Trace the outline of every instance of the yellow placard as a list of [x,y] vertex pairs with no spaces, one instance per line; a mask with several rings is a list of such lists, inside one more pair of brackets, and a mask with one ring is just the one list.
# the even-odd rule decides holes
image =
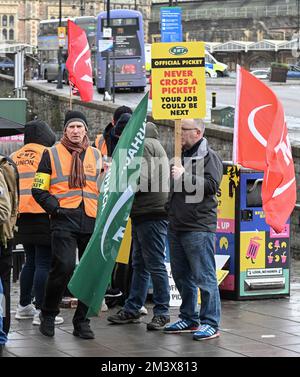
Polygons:
[[206,113],[205,66],[205,50],[203,42],[179,42],[175,43],[153,43],[151,54],[152,58],[151,62],[152,70],[152,114],[154,119],[181,119],[204,118]]
[[124,235],[119,251],[116,261],[117,262],[125,264],[128,264],[129,260],[131,245],[131,235],[132,229],[131,220],[129,217],[125,231]]

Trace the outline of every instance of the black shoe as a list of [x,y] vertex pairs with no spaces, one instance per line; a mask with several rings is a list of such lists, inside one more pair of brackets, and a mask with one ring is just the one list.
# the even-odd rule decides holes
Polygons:
[[140,313],[139,313],[135,315],[131,313],[127,312],[122,309],[115,314],[108,317],[107,318],[108,321],[114,323],[119,324],[136,323],[140,323]]
[[119,288],[114,288],[109,287],[106,291],[104,297],[107,298],[111,298],[118,297],[122,296],[123,293],[121,292]]
[[160,330],[164,329],[165,325],[170,322],[170,317],[168,316],[159,315],[153,317],[151,322],[147,324],[147,330],[151,331],[156,330]]
[[40,332],[44,335],[49,337],[53,337],[55,332],[55,317],[51,316],[43,316],[43,314],[41,312],[40,315],[39,315],[41,323],[39,327]]
[[0,344],[0,357],[3,357],[4,344]]
[[95,337],[94,333],[93,332],[90,327],[89,322],[85,321],[84,322],[80,322],[75,325],[74,323],[74,326],[73,335],[77,337],[79,337],[83,339],[94,339]]

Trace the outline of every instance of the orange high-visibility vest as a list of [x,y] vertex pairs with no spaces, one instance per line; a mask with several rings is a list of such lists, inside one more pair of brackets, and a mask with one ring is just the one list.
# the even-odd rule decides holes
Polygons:
[[32,186],[35,175],[44,150],[48,148],[45,146],[33,143],[30,143],[25,145],[19,150],[13,153],[11,157],[15,163],[17,167],[19,175],[20,196],[19,207],[19,213],[31,213],[36,214],[45,212],[40,205],[36,202],[32,196],[31,191]]
[[87,148],[83,162],[84,173],[86,177],[86,186],[82,188],[69,188],[68,181],[71,169],[72,154],[60,143],[50,148],[49,152],[50,156],[52,172],[51,176],[49,192],[57,198],[61,208],[77,208],[83,200],[85,212],[88,216],[95,218],[97,213],[97,203],[99,192],[97,185],[97,179],[101,170],[101,157],[100,153],[96,148],[90,147]]
[[101,152],[102,157],[105,156],[107,156],[108,152],[107,149],[107,145],[104,137],[103,134],[98,134],[95,140],[95,145],[97,149]]

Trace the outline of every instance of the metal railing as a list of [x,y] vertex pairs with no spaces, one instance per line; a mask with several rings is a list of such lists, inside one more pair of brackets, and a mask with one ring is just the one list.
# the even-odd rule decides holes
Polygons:
[[[182,16],[182,20],[185,21],[205,19],[214,19],[247,18],[274,17],[279,16],[293,16],[297,15],[297,8],[295,5],[291,5],[285,4],[286,5],[268,6],[264,6],[248,7],[240,8],[236,7],[232,8],[197,8],[193,10],[189,9],[183,9]],[[159,21],[160,13],[159,9],[152,9],[152,21]]]

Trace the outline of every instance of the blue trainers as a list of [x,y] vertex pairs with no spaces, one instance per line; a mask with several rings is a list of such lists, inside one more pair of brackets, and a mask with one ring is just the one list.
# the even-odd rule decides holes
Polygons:
[[179,320],[175,322],[166,326],[163,331],[166,333],[175,334],[173,333],[178,333],[193,332],[197,331],[198,327],[198,325],[188,320]]
[[220,336],[219,330],[207,324],[203,324],[205,325],[201,325],[197,331],[193,334],[193,339],[196,340],[206,340],[215,338]]

